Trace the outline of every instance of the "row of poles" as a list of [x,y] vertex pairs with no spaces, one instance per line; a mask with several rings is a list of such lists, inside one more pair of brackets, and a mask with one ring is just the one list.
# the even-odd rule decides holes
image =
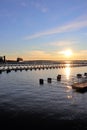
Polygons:
[[[39,79],[39,84],[42,85],[43,85],[45,80],[43,79]],[[61,75],[57,75],[57,81],[61,81]],[[50,83],[52,82],[52,78],[47,78],[47,82]]]
[[[87,80],[87,73],[84,73],[84,78],[82,74],[78,73],[75,78],[85,80],[83,79]],[[61,81],[61,77],[63,77],[59,74],[58,74],[56,79],[57,81]],[[45,80],[43,79],[39,79],[39,84],[42,85],[43,85]],[[47,82],[50,83],[52,83],[52,78],[47,78]]]
[[[25,65],[27,66],[23,65],[19,64],[20,65],[0,65],[0,74],[5,71],[8,73],[12,71],[12,70],[16,72],[16,71],[20,70],[20,71],[24,70],[28,71],[26,70],[32,70],[30,71],[35,70],[39,69],[38,70],[44,69],[42,70],[46,69],[50,69],[61,68],[65,68],[68,66],[64,64],[63,66],[63,64],[55,65]],[[84,66],[84,64],[74,64],[70,65],[70,67],[77,67]],[[85,66],[86,66],[86,65],[85,64]]]

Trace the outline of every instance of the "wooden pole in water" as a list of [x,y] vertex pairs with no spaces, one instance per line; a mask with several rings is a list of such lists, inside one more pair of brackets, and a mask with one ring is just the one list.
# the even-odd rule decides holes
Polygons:
[[2,74],[2,70],[0,70],[0,74]]
[[57,77],[57,81],[60,81],[61,79],[61,75],[58,75]]
[[80,80],[78,79],[82,78],[82,74],[77,74],[78,82],[80,82]]
[[43,79],[39,79],[39,84],[42,85],[44,84],[44,80]]
[[47,82],[50,83],[52,82],[52,78],[47,78]]
[[87,77],[87,73],[83,73],[85,74],[83,75]]

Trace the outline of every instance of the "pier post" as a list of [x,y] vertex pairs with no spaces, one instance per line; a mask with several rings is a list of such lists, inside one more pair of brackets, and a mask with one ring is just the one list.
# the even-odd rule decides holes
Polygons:
[[2,70],[0,70],[0,74],[2,74]]
[[11,71],[9,68],[5,71],[8,73],[12,72]]
[[47,82],[50,83],[52,82],[52,78],[47,78]]
[[82,74],[77,74],[77,78],[82,78]]
[[83,73],[85,74],[83,75],[87,77],[87,73]]
[[80,78],[82,78],[82,74],[77,74],[78,82],[80,82]]
[[44,80],[43,79],[39,79],[39,84],[42,85],[44,84]]
[[57,81],[60,81],[61,79],[61,75],[58,75],[57,77]]

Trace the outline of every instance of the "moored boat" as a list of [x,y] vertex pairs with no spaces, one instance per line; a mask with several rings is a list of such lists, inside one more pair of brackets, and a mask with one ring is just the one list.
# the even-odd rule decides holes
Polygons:
[[72,86],[73,89],[76,89],[76,91],[84,92],[87,91],[87,81],[83,82],[73,83]]

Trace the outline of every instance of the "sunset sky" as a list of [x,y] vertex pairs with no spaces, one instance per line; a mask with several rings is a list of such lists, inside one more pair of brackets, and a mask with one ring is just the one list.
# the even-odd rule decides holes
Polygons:
[[[17,57],[21,57],[25,60],[52,60],[75,59],[83,59],[87,60],[87,0],[1,0],[0,3],[0,56],[6,55],[7,60],[8,59],[16,59]],[[67,55],[66,53],[68,49],[73,54]]]

